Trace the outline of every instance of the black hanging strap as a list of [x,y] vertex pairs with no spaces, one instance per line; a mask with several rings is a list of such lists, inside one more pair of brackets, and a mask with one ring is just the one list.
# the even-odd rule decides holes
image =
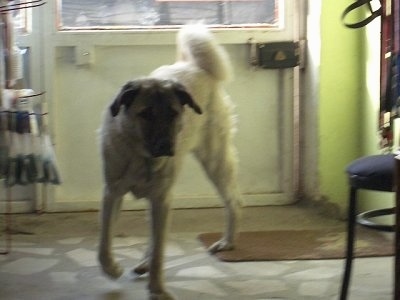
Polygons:
[[[374,10],[371,4],[372,0],[357,0],[357,1],[349,5],[343,12],[341,18],[344,25],[349,28],[355,29],[360,28],[365,26],[375,19],[376,18],[382,15],[382,3],[383,1],[381,0],[381,5],[378,9]],[[352,23],[347,23],[345,18],[349,15],[348,14],[360,8],[365,5],[367,5],[370,12],[370,14],[364,19],[358,22]]]

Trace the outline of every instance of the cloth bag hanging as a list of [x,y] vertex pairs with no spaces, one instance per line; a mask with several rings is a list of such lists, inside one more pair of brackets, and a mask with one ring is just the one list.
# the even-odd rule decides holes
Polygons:
[[[381,16],[381,39],[380,62],[380,99],[379,120],[380,146],[384,151],[391,152],[393,145],[393,121],[400,116],[399,110],[400,104],[400,47],[399,43],[400,39],[400,30],[399,26],[400,20],[400,5],[399,0],[379,0],[380,6],[374,10],[372,3],[377,3],[377,0],[358,0],[346,7],[343,12],[342,17],[342,21],[345,26],[353,29],[360,28],[367,25],[377,17]],[[350,13],[367,5],[370,13],[366,18],[358,22],[350,23],[346,22],[346,18]]]
[[9,109],[2,109],[0,112],[0,135],[4,137],[0,142],[0,177],[3,178],[6,186],[25,185],[35,183],[46,183],[59,184],[61,183],[53,147],[50,137],[43,129],[43,114],[34,112],[32,101],[18,98],[18,100],[8,101]]

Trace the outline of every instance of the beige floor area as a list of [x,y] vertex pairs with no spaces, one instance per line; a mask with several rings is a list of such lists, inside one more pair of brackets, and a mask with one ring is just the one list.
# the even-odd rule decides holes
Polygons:
[[[146,212],[141,211],[122,212],[116,229],[113,247],[117,258],[126,269],[125,274],[118,281],[112,281],[103,276],[96,260],[99,227],[98,220],[98,213],[25,214],[12,216],[12,251],[7,255],[0,255],[0,299],[5,300],[50,300],[83,299],[104,300],[147,299],[146,284],[146,277],[133,278],[128,269],[139,261],[145,248],[148,233]],[[223,225],[223,209],[190,209],[173,211],[171,226],[166,255],[165,276],[167,288],[180,300],[202,299],[207,300],[228,299],[232,300],[303,299],[337,299],[343,267],[343,260],[286,261],[230,263],[222,262],[209,255],[196,238],[199,232],[220,231]],[[319,214],[316,210],[298,205],[273,207],[254,207],[244,208],[240,230],[303,229],[334,227],[343,227],[344,223]],[[349,300],[384,300],[392,298],[392,284],[393,256],[382,258],[367,258],[355,260]],[[0,250],[4,250],[4,215],[0,215]]]

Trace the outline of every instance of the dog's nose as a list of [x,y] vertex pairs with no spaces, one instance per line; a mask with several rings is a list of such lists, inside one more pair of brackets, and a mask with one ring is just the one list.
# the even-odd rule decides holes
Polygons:
[[151,151],[152,156],[154,157],[169,156],[173,156],[174,154],[172,143],[169,141],[160,141],[156,143],[155,143],[152,148]]

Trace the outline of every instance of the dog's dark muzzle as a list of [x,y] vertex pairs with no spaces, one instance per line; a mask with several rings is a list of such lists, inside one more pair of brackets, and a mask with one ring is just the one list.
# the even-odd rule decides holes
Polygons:
[[153,157],[172,156],[174,156],[174,148],[172,143],[168,140],[163,140],[165,141],[158,141],[151,146],[150,152]]

